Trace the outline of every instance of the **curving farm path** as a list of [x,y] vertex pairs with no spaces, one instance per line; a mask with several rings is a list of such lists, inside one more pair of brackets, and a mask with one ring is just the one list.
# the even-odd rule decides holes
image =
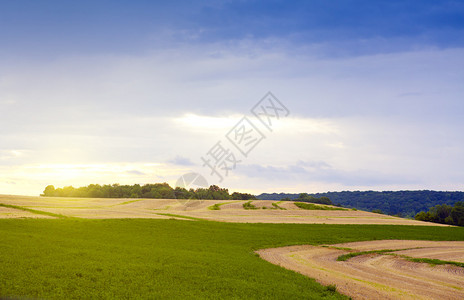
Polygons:
[[[417,258],[429,258],[460,262],[464,262],[464,242],[405,241],[393,240],[385,241],[370,241],[321,246],[295,246],[267,249],[257,251],[261,258],[273,263],[316,279],[320,283],[326,285],[335,284],[339,292],[350,296],[354,299],[464,299],[464,268],[453,265],[437,265],[433,266],[427,263],[411,262],[401,256],[405,256]],[[372,251],[385,249],[400,250],[391,252],[390,255],[373,253],[356,256],[344,261],[336,261],[339,256],[351,252]]]

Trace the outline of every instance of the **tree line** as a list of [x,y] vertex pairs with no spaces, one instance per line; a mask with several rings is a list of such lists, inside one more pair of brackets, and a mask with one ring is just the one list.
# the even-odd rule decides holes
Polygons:
[[415,216],[416,221],[417,220],[445,224],[460,226],[464,226],[464,201],[459,201],[452,206],[445,204],[441,205],[437,205],[431,208],[426,212],[422,211]]
[[41,196],[50,197],[73,197],[96,198],[142,198],[165,199],[200,199],[223,200],[253,200],[257,198],[254,195],[246,193],[235,192],[230,194],[228,189],[222,188],[216,185],[212,185],[208,188],[187,189],[180,187],[173,188],[167,183],[156,183],[141,185],[137,184],[131,185],[123,185],[117,184],[107,185],[91,184],[87,186],[76,188],[69,186],[61,188],[56,188],[52,185],[47,186]]
[[[316,198],[327,197],[334,203],[342,205],[343,207],[354,208],[367,211],[380,210],[386,214],[414,218],[416,214],[422,211],[428,211],[430,207],[445,204],[451,206],[460,201],[464,201],[464,192],[455,192],[435,191],[424,190],[420,191],[347,191],[307,194]],[[280,200],[287,198],[291,200],[296,200],[299,196],[299,194],[272,193],[274,194],[262,194],[256,197],[259,199]]]
[[[291,201],[306,202],[318,204],[330,205],[334,205],[332,201],[327,197],[323,196],[319,198],[317,198],[306,193],[301,193],[297,198],[291,199],[288,197],[283,198],[280,200],[285,201]],[[337,206],[342,206],[338,204],[337,204]]]

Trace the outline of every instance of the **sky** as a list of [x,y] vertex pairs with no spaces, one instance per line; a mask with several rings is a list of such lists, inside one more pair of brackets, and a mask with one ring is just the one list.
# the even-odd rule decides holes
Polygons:
[[[121,183],[125,184],[166,182],[173,186],[183,174],[194,172],[204,177],[209,184],[217,184],[230,190],[254,193],[271,192],[318,192],[352,190],[464,190],[464,2],[457,1],[114,1],[0,0],[0,194],[39,195],[49,183],[55,187]],[[269,91],[286,110],[274,111],[271,127],[267,126],[251,110],[267,103]],[[243,154],[238,140],[240,127],[260,138],[247,137],[252,149]]]

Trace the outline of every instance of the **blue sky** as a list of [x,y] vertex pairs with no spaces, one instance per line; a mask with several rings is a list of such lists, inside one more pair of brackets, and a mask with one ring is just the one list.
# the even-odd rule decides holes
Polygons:
[[166,181],[173,184],[181,174],[191,171],[204,173],[210,183],[218,183],[202,165],[200,158],[240,120],[267,91],[272,91],[292,112],[220,185],[253,193],[279,191],[298,192],[319,192],[331,190],[439,189],[462,190],[464,154],[463,114],[464,44],[464,4],[460,1],[195,1],[0,1],[0,172],[0,193],[39,194],[47,184],[79,186],[94,183],[142,183]]
[[[116,53],[135,54],[146,53],[168,45],[222,42],[245,39],[260,39],[279,38],[302,48],[314,44],[322,44],[330,55],[353,55],[411,50],[420,47],[459,47],[463,45],[463,19],[464,3],[457,1],[228,1],[134,1],[1,1],[0,36],[5,43],[2,48],[3,55],[38,55],[51,56],[88,53]],[[385,43],[373,43],[367,47],[362,43],[384,39]]]

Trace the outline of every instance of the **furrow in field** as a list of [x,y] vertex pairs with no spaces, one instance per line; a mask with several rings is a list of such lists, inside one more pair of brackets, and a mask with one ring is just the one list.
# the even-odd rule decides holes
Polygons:
[[[434,256],[442,260],[447,260],[451,251],[454,257],[459,254],[464,257],[464,242],[395,241],[379,241],[350,243],[333,245],[329,247],[311,246],[295,246],[261,250],[257,251],[262,258],[280,266],[296,271],[313,278],[324,285],[335,284],[338,291],[357,299],[464,299],[464,268],[453,265],[440,265],[432,266],[426,263],[411,262],[400,256],[407,253],[421,258],[432,251]],[[379,254],[373,253],[356,256],[346,261],[337,261],[337,257],[350,251],[341,249],[349,248],[353,251],[370,251],[386,249],[395,249],[416,248],[409,250],[404,250],[387,254]]]

